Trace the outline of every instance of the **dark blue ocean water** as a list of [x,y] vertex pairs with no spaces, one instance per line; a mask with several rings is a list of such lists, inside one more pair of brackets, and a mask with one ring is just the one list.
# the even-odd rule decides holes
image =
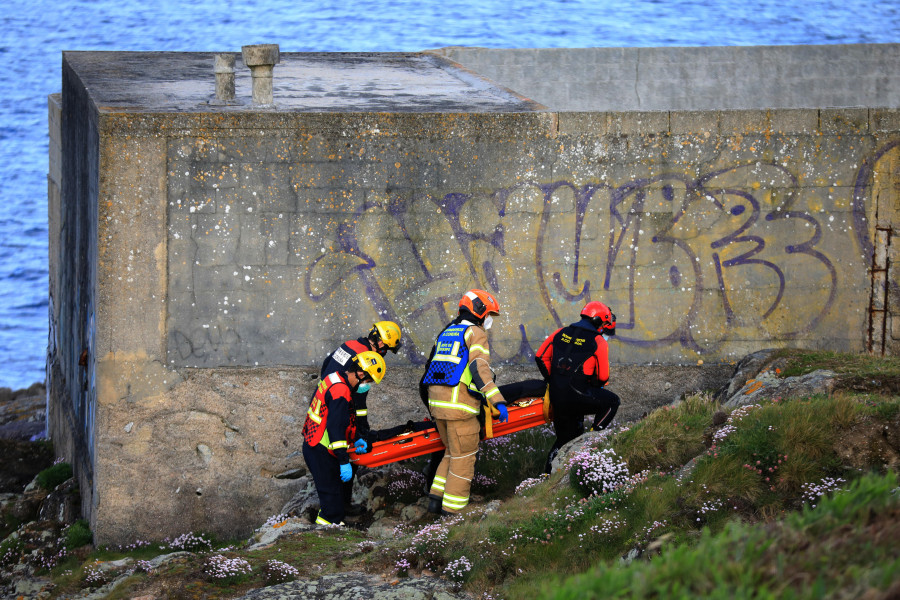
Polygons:
[[880,43],[900,42],[900,1],[806,0],[797,3],[780,0],[543,0],[361,0],[272,0],[260,2],[221,0],[159,0],[141,3],[116,0],[0,0],[0,337],[0,386],[19,388],[43,380],[48,330],[48,238],[46,196],[47,150],[47,95],[59,91],[62,50],[118,50],[237,51],[246,44],[278,43],[282,51],[412,51],[456,45],[501,48],[552,47],[625,47]]

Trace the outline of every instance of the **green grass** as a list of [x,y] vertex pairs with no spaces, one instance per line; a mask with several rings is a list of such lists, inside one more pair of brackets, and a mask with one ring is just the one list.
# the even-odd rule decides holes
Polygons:
[[704,450],[703,435],[705,428],[711,424],[712,415],[718,408],[708,395],[696,395],[688,398],[678,406],[661,408],[616,437],[612,444],[616,454],[626,458],[630,471],[638,472],[650,469],[664,471],[679,468],[695,456]]
[[784,349],[777,352],[775,356],[787,361],[786,367],[782,369],[781,375],[785,377],[804,375],[819,369],[831,370],[839,374],[875,378],[900,376],[900,357],[880,357],[864,354],[854,354],[825,351],[811,351],[791,349]]
[[[884,476],[869,474],[855,481],[849,490],[825,499],[814,509],[807,508],[782,521],[763,526],[732,522],[716,535],[705,529],[696,545],[684,544],[665,552],[651,562],[637,562],[626,568],[608,564],[596,566],[584,574],[565,580],[557,578],[543,584],[537,597],[557,600],[603,598],[786,598],[809,599],[833,597],[861,597],[867,593],[885,592],[894,583],[900,564],[895,544],[900,528],[900,494],[896,493],[897,479],[895,473]],[[853,532],[848,525],[860,527]]]

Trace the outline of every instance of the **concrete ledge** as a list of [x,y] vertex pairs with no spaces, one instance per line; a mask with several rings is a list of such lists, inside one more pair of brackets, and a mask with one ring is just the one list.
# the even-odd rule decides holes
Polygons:
[[829,134],[861,134],[869,132],[869,111],[865,108],[844,108],[840,109],[822,109],[820,112],[820,126],[822,133]]

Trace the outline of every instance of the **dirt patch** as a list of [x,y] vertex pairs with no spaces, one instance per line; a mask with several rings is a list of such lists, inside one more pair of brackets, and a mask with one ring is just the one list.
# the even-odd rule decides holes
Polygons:
[[869,470],[874,465],[881,465],[885,468],[900,472],[900,448],[896,447],[894,442],[897,437],[898,418],[889,423],[873,419],[867,419],[844,430],[835,440],[835,452],[841,459],[843,465],[850,468],[861,470]]
[[839,390],[860,393],[867,393],[891,396],[900,395],[900,376],[867,376],[869,377],[857,376],[841,375],[836,378],[835,387],[835,391]]

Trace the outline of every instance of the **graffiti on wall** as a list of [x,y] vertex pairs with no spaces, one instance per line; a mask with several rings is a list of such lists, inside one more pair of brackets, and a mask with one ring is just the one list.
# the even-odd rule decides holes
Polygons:
[[[617,311],[620,342],[648,348],[674,344],[696,353],[714,352],[737,327],[749,327],[764,333],[769,321],[772,339],[792,340],[812,332],[834,308],[839,282],[834,258],[821,248],[825,234],[847,237],[847,222],[835,223],[835,213],[814,213],[796,207],[800,192],[796,176],[780,165],[755,163],[713,171],[694,179],[671,173],[614,186],[603,183],[528,182],[482,195],[453,193],[440,197],[388,197],[365,204],[356,216],[340,225],[334,250],[314,258],[304,278],[307,296],[314,302],[325,301],[337,287],[347,284],[363,288],[376,313],[408,326],[423,312],[451,310],[465,286],[478,286],[496,293],[520,336],[504,343],[501,359],[530,354],[534,342],[551,330],[577,319],[578,310],[586,301],[601,299]],[[412,258],[413,272],[396,272],[396,257],[400,253]],[[748,180],[769,182],[767,187],[737,184]],[[384,237],[395,241],[389,252],[384,249]]]
[[[317,361],[316,340],[368,327],[368,318],[395,320],[403,328],[406,359],[421,365],[439,329],[452,318],[462,291],[475,286],[495,293],[504,310],[492,333],[492,352],[500,362],[527,362],[546,335],[575,319],[585,302],[601,299],[617,313],[619,347],[637,357],[680,357],[745,352],[747,347],[820,339],[831,327],[862,327],[864,300],[852,290],[864,289],[871,252],[866,211],[872,169],[883,147],[858,166],[855,188],[829,185],[777,162],[737,162],[694,175],[672,171],[621,180],[563,178],[553,181],[523,180],[512,186],[434,194],[402,188],[303,187],[285,162],[269,167],[198,163],[176,153],[185,166],[170,169],[178,194],[170,197],[170,266],[182,264],[187,271],[170,276],[170,293],[178,291],[178,281],[203,281],[221,295],[189,291],[190,311],[174,309],[168,347],[174,364],[197,366],[220,364],[305,364]],[[305,341],[284,335],[302,321]],[[191,198],[193,184],[207,186]]]

